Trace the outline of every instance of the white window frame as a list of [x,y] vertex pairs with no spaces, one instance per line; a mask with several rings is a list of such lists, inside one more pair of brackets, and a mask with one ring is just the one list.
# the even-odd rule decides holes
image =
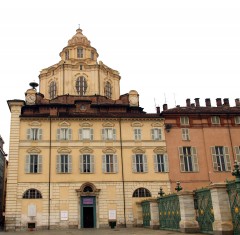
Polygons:
[[183,125],[189,125],[189,117],[187,116],[181,116],[180,119],[180,124]]
[[34,154],[28,154],[30,155],[26,155],[25,164],[25,173],[42,173],[42,155]]
[[154,128],[150,130],[152,131],[151,132],[152,140],[162,140],[162,130],[159,128]]
[[94,173],[94,155],[88,154],[84,154],[80,155],[80,173]]
[[83,47],[78,47],[77,50],[77,58],[83,58],[84,52],[84,51]]
[[72,138],[72,129],[70,128],[58,128],[57,131],[57,140],[71,140]]
[[214,116],[212,116],[211,119],[211,123],[215,125],[219,125],[220,123],[220,117],[216,115]]
[[105,140],[116,140],[116,129],[114,128],[103,128],[102,131],[102,139]]
[[82,128],[80,129],[79,130],[79,139],[82,140],[93,140],[93,129],[91,128]]
[[117,173],[118,171],[118,164],[117,155],[113,154],[106,154],[102,156],[102,169],[103,173]]
[[182,133],[182,140],[190,140],[189,129],[190,128],[183,128],[181,129]]
[[235,118],[235,124],[239,125],[240,123],[240,116],[235,116],[234,120]]
[[40,128],[28,128],[27,131],[27,140],[41,140],[42,138],[42,129]]
[[196,147],[187,146],[183,146],[178,148],[179,150],[180,168],[181,172],[198,172],[199,170],[198,160]]
[[139,140],[138,141],[141,140],[141,134],[142,136],[141,132],[142,132],[141,128],[134,128],[134,140],[137,140],[135,141]]
[[224,146],[214,146],[210,148],[212,149],[211,150],[213,166],[214,171],[218,171],[220,172],[227,171],[231,171],[231,162],[230,158],[229,151],[228,147]]
[[145,154],[136,154],[132,155],[132,171],[135,173],[144,173],[148,172],[147,158]]
[[239,164],[240,162],[240,146],[236,146],[234,147],[235,151],[236,159]]
[[71,173],[72,171],[72,156],[68,154],[59,154],[61,155],[57,155],[57,173]]
[[154,157],[154,171],[157,172],[169,172],[168,156],[167,154],[156,154],[152,157]]

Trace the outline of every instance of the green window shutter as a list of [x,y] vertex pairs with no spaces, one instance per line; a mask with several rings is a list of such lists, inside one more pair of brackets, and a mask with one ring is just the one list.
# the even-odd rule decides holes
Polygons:
[[42,173],[42,155],[38,155],[38,173]]
[[157,155],[153,155],[154,163],[154,171],[157,172],[158,172],[158,164]]
[[105,131],[104,127],[101,131],[102,140],[105,140],[106,138]]
[[231,162],[230,158],[229,151],[228,147],[224,147],[224,154],[226,166],[226,169],[227,171],[231,171]]
[[57,140],[59,140],[61,139],[60,134],[60,128],[58,128],[57,131],[57,138],[56,136]]
[[90,155],[90,172],[93,173],[95,172],[94,165],[94,155]]
[[178,150],[179,148],[179,152],[180,164],[180,168],[181,172],[185,172],[184,158],[183,151],[183,147],[179,147]]
[[143,170],[144,172],[148,172],[147,158],[147,156],[145,155],[143,155]]
[[166,154],[164,154],[164,162],[165,172],[169,172],[169,168],[168,159],[168,155]]
[[136,156],[134,155],[132,155],[132,170],[133,172],[137,172],[136,163]]
[[116,129],[114,128],[112,129],[113,133],[113,140],[116,140]]
[[25,164],[25,173],[30,173],[30,155],[26,155]]
[[193,165],[193,171],[198,172],[199,170],[198,160],[197,155],[196,147],[192,147],[191,149],[192,153]]
[[93,129],[91,127],[90,132],[90,140],[93,140]]
[[214,171],[218,171],[218,168],[217,159],[215,147],[210,147],[211,149],[212,158],[213,166]]
[[240,147],[238,146],[233,147],[235,148],[236,159],[239,164],[240,162]]
[[38,140],[42,140],[42,129],[40,127],[38,130]]
[[114,172],[114,173],[118,173],[118,166],[117,155],[113,155],[113,156],[114,170],[113,168]]
[[105,155],[102,155],[102,172],[105,173],[106,173],[106,159]]
[[79,140],[82,140],[82,129],[79,129]]
[[72,171],[72,155],[68,155],[68,173],[71,173]]
[[29,127],[27,130],[27,140],[31,140],[31,129]]
[[71,140],[72,138],[72,129],[70,127],[68,130],[67,140]]
[[57,173],[61,173],[61,155],[57,155]]
[[80,172],[83,173],[83,155],[80,155]]

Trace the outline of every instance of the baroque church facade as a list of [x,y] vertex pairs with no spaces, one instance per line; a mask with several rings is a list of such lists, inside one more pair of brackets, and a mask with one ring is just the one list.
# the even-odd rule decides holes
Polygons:
[[120,73],[99,61],[97,51],[79,28],[60,53],[61,58],[59,62],[41,71],[39,77],[39,92],[37,92],[38,83],[30,83],[31,88],[26,91],[24,100],[8,100],[11,117],[10,143],[5,223],[6,230],[42,229],[63,228],[82,228],[91,227],[96,228],[109,226],[109,220],[116,220],[117,226],[137,226],[142,224],[138,202],[147,197],[157,197],[160,186],[166,192],[170,192],[170,185],[168,173],[168,158],[165,139],[164,122],[159,109],[153,114],[145,113],[139,105],[139,95],[137,91],[133,90],[126,94],[120,95]]

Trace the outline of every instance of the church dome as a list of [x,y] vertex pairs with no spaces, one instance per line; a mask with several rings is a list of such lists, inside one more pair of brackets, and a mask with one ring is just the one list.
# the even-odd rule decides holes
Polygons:
[[79,27],[76,31],[76,33],[68,42],[68,46],[73,46],[77,45],[90,46],[90,42],[87,38],[87,37],[82,34],[82,31]]

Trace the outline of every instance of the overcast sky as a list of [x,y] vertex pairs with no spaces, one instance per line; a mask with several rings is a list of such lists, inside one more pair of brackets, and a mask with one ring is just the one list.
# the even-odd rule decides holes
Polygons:
[[36,0],[9,0],[0,2],[0,104],[1,112],[0,133],[5,141],[4,151],[8,153],[10,122],[10,113],[6,101],[10,99],[24,99],[24,94],[32,80],[38,82],[39,71],[56,63],[60,60],[59,53],[67,44],[68,40],[74,35],[79,24],[85,36],[91,41],[91,45],[96,48],[99,54],[99,60],[103,61],[106,65],[120,72],[121,78],[121,95],[133,89],[138,91],[140,95],[140,105],[148,112],[155,112],[155,105],[160,105],[162,111],[162,104],[166,102],[169,108],[179,105],[185,106],[185,99],[190,98],[192,103],[195,98],[200,98],[200,104],[205,106],[205,98],[211,98],[212,105],[216,105],[216,98],[229,98],[231,106],[235,104],[234,100],[240,96],[240,1],[202,0],[198,1],[190,0],[163,1],[159,0],[70,0],[66,1]]

